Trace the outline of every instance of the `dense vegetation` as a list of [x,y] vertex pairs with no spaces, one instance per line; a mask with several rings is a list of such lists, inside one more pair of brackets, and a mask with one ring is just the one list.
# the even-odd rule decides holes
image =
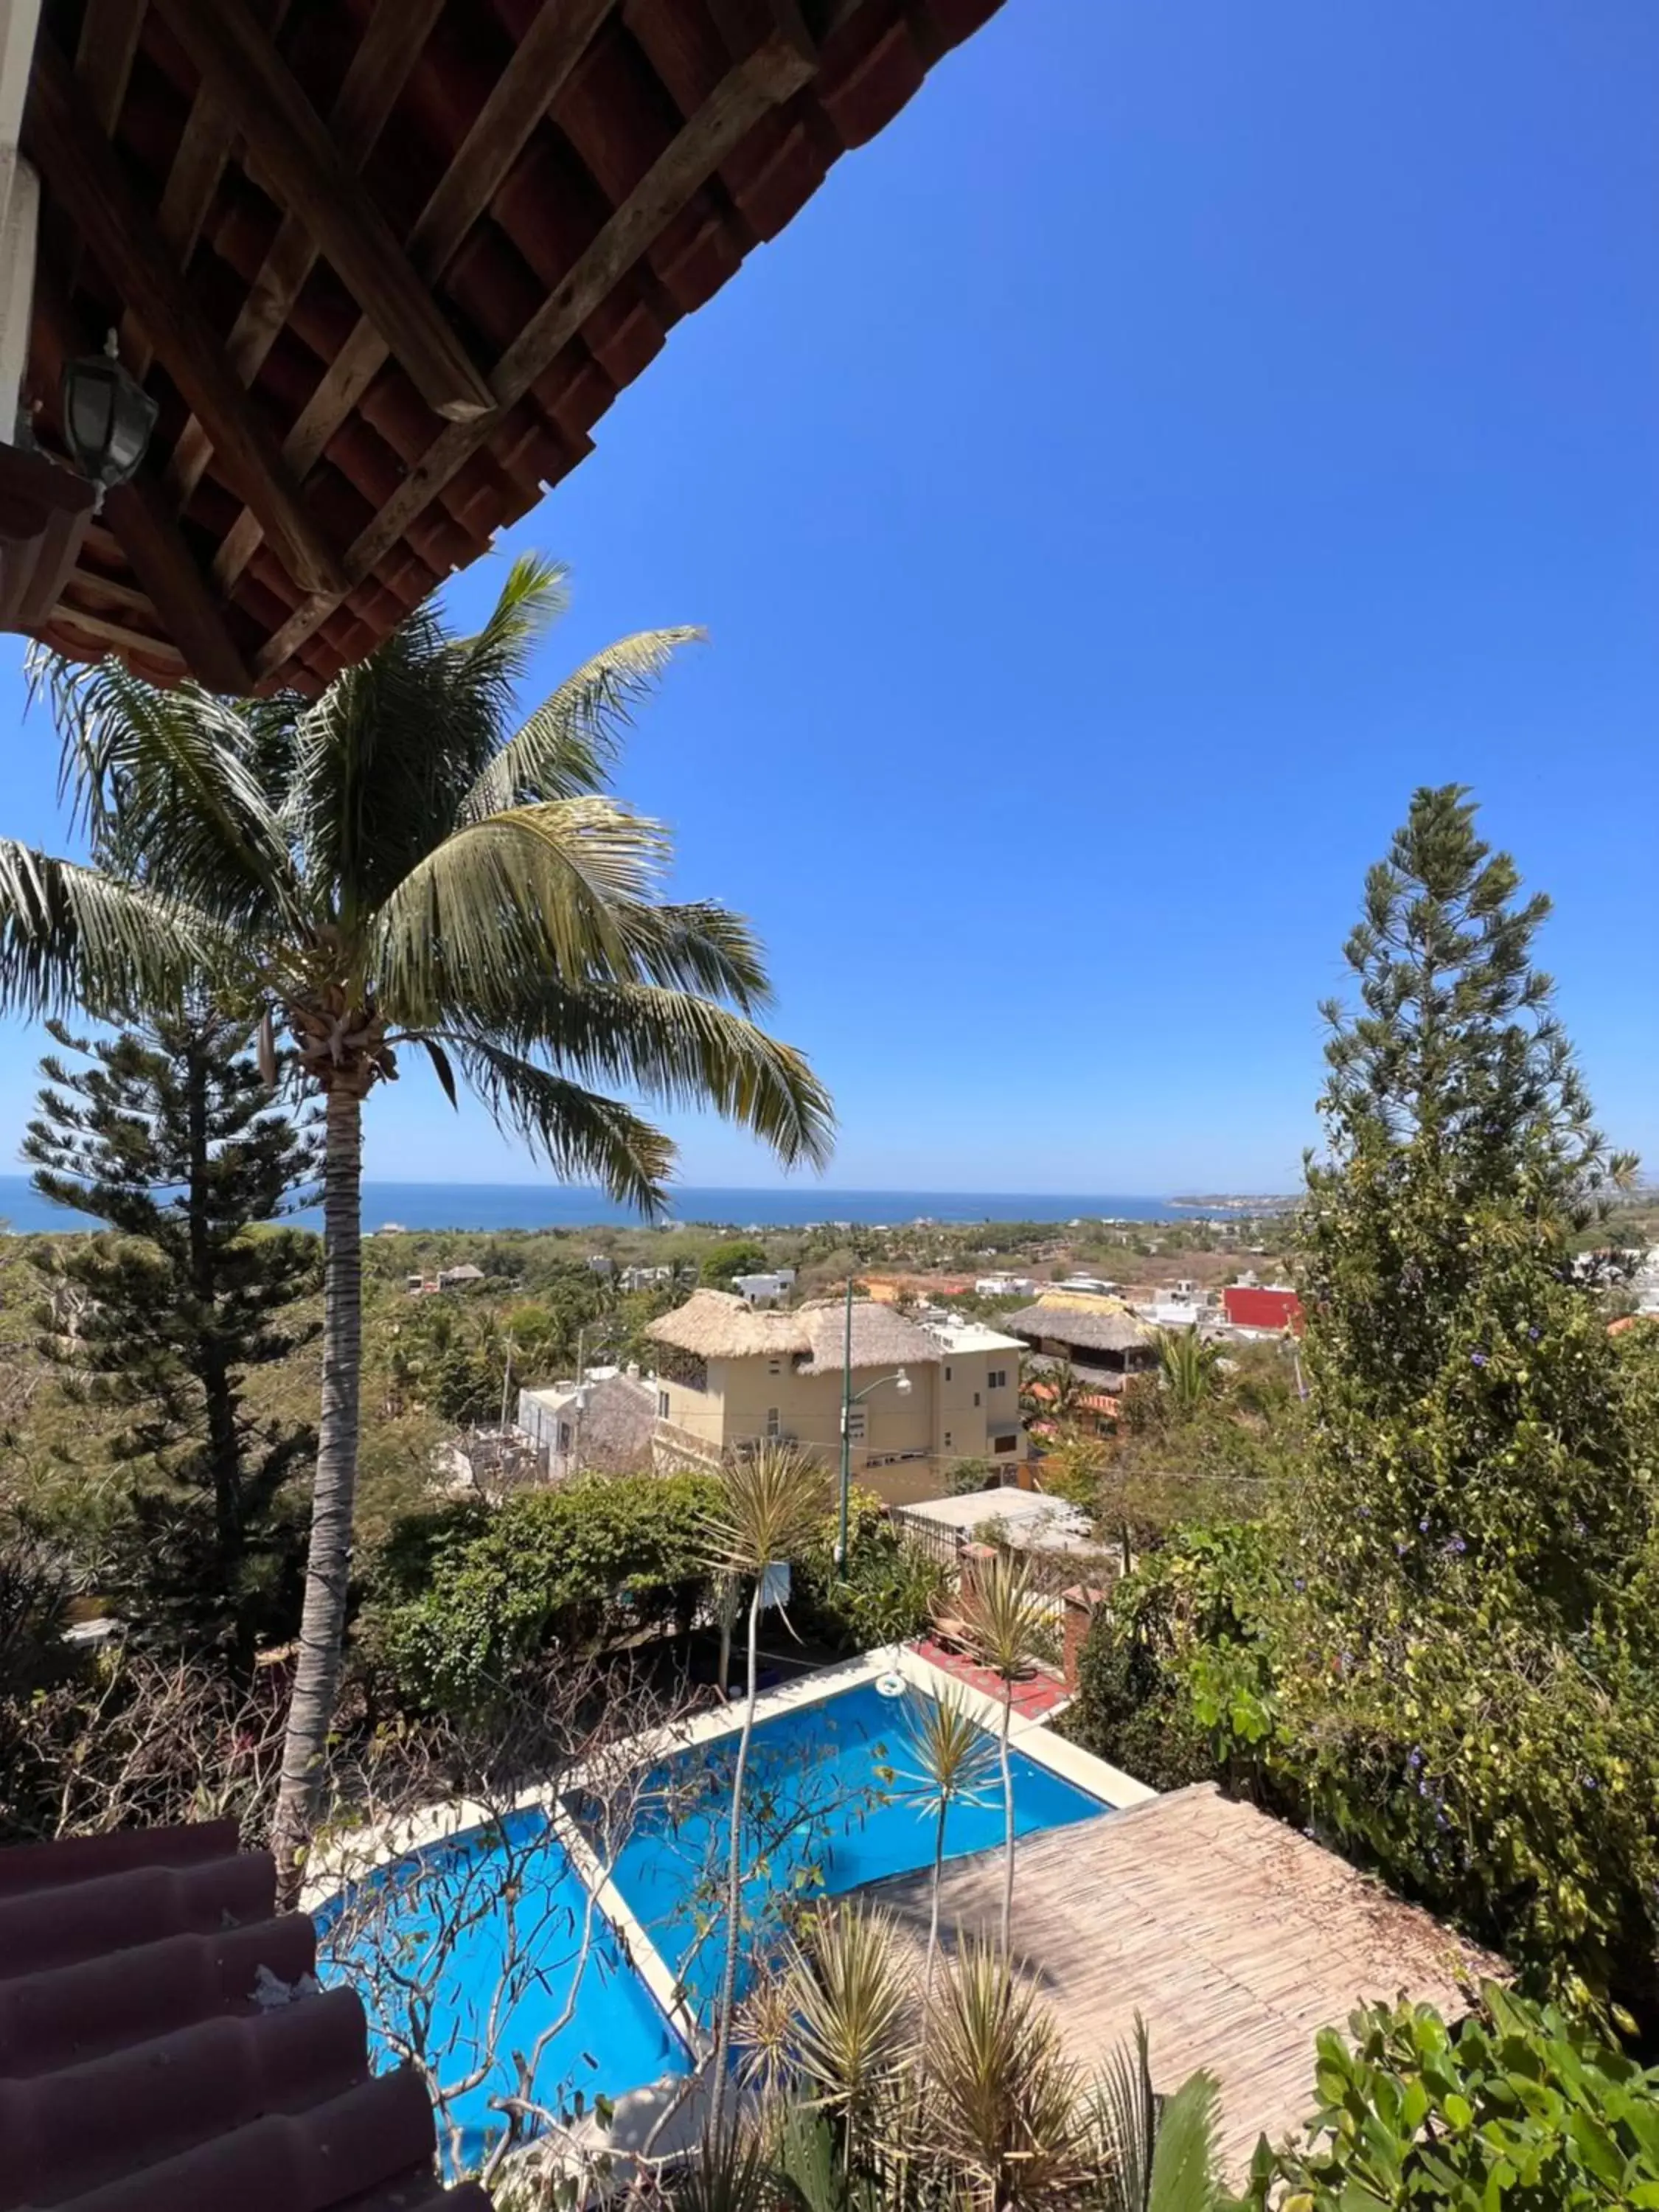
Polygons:
[[1650,1330],[1610,1335],[1599,1285],[1571,1264],[1575,1236],[1627,1164],[1607,1154],[1529,950],[1544,902],[1519,902],[1512,866],[1480,843],[1462,793],[1425,791],[1367,888],[1365,918],[1347,947],[1359,1008],[1333,1009],[1323,1157],[1310,1163],[1301,1230],[1313,1419],[1304,1470],[1264,1529],[1188,1531],[1138,1569],[1096,1632],[1078,1731],[1109,1755],[1154,1762],[1170,1778],[1213,1771],[1376,1866],[1398,1887],[1459,1920],[1571,2003],[1617,2004],[1659,2026],[1659,1637],[1654,1608],[1659,1371]]

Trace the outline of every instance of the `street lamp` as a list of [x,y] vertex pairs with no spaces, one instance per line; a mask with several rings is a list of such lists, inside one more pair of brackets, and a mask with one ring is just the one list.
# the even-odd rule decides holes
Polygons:
[[851,1460],[851,1412],[853,1406],[890,1381],[901,1396],[909,1394],[913,1385],[903,1365],[891,1375],[878,1376],[855,1394],[852,1389],[853,1279],[849,1275],[846,1287],[842,1402],[841,1414],[841,1437],[838,1540],[835,1552],[838,1578],[845,1579],[848,1553]]

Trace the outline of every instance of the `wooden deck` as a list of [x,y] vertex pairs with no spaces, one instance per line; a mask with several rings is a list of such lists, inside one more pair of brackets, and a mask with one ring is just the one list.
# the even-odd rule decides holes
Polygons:
[[[1343,2024],[1357,2002],[1408,1996],[1454,2016],[1465,2009],[1469,1979],[1503,1972],[1502,1965],[1297,1832],[1202,1784],[1094,1821],[1025,1839],[1018,1846],[1014,1948],[1054,2005],[1074,2056],[1090,2064],[1129,2033],[1137,2010],[1147,2021],[1155,2086],[1167,2093],[1201,2066],[1221,2081],[1223,2155],[1230,2175],[1240,2175],[1261,2132],[1275,2139],[1298,2128],[1314,2106],[1314,2035],[1322,2026]],[[988,1851],[946,1867],[941,1920],[947,1931],[991,1932],[1000,1909],[1001,1854]],[[891,1913],[920,1951],[928,1921],[929,1877],[919,1873],[872,1885],[866,1893]]]

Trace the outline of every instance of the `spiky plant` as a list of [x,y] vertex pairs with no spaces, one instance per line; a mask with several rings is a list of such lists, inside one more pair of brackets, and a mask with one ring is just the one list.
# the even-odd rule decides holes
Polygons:
[[718,2137],[721,2130],[741,1931],[743,1800],[757,1702],[758,1626],[769,1572],[805,1551],[821,1528],[829,1504],[826,1478],[818,1464],[792,1444],[768,1443],[733,1458],[723,1470],[720,1498],[705,1532],[709,1564],[715,1574],[752,1580],[747,1631],[747,1690],[732,1790],[726,1895],[726,1951],[716,2011],[711,2091],[711,2130]]
[[1218,2084],[1208,2072],[1195,2073],[1170,2097],[1160,2100],[1152,2086],[1146,2024],[1137,2013],[1132,2040],[1113,2053],[1095,2076],[1085,2102],[1101,2191],[1096,2200],[1102,2212],[1214,2212],[1220,2201],[1215,2140],[1219,2106]]
[[924,1997],[931,1996],[939,1936],[942,1875],[948,1817],[952,1805],[982,1803],[996,1755],[991,1741],[970,1711],[962,1690],[952,1683],[934,1696],[926,1698],[905,1718],[906,1763],[899,1766],[897,1778],[900,1792],[915,1799],[920,1814],[934,1817],[934,1845],[930,1894],[930,1914],[924,1976]]
[[793,1947],[787,1978],[794,2021],[794,2047],[798,2069],[823,2108],[837,2116],[843,2128],[848,2161],[914,2050],[914,1994],[893,1939],[892,1918],[874,1907],[845,1904],[823,1906],[813,1916],[803,1942]]
[[999,1747],[1005,1814],[1005,1875],[1000,1929],[1004,1961],[1012,1958],[1012,1923],[1015,1859],[1015,1817],[1009,1745],[1014,1683],[1030,1669],[1029,1655],[1047,1620],[1031,1582],[1029,1563],[999,1550],[963,1592],[961,1616],[969,1645],[980,1663],[1000,1679],[1003,1694]]
[[822,1158],[830,1126],[827,1097],[801,1056],[749,1019],[768,995],[762,952],[745,923],[720,906],[664,900],[666,833],[604,793],[605,775],[633,710],[691,630],[647,632],[599,652],[514,730],[514,697],[543,632],[566,602],[562,571],[525,557],[477,635],[453,636],[428,606],[310,702],[289,696],[236,704],[191,688],[157,692],[111,663],[47,672],[64,739],[64,773],[97,863],[81,866],[0,839],[0,1009],[34,1016],[76,1007],[116,1018],[178,1009],[194,988],[258,1028],[270,1064],[275,1029],[291,1031],[302,1070],[325,1104],[323,1382],[310,1550],[276,1827],[282,1897],[291,1901],[318,1795],[341,1668],[359,1426],[362,1106],[406,1046],[419,1048],[452,1101],[465,1081],[497,1121],[562,1173],[588,1176],[647,1211],[662,1201],[673,1147],[609,1088],[711,1107],[755,1131],[787,1161]]
[[1054,2018],[996,1948],[970,1940],[947,1962],[932,2004],[926,2123],[931,2142],[988,2212],[1045,2204],[1081,2186],[1088,2177],[1088,2115],[1082,2071],[1066,2053]]
[[1162,1387],[1178,1412],[1189,1416],[1216,1395],[1220,1378],[1216,1346],[1200,1339],[1195,1327],[1159,1331],[1158,1352]]

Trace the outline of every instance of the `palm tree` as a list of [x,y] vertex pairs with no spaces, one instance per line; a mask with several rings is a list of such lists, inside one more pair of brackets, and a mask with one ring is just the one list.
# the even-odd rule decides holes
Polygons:
[[1028,1669],[1028,1656],[1045,1621],[1027,1563],[999,1550],[963,1594],[961,1607],[963,1628],[975,1658],[1002,1681],[1003,1703],[999,1747],[1005,1812],[1005,1881],[1000,1929],[1003,1959],[1012,1956],[1012,1920],[1015,1856],[1015,1818],[1009,1745],[1014,1681]]
[[994,1753],[990,1739],[972,1716],[959,1689],[953,1685],[923,1700],[919,1711],[907,1719],[906,1730],[912,1766],[900,1769],[900,1784],[919,1801],[919,1810],[934,1813],[935,1826],[928,1933],[924,1977],[924,1996],[931,1996],[939,1935],[942,1875],[948,1814],[953,1803],[978,1803],[988,1778]]
[[31,1015],[77,1003],[95,1014],[176,1006],[194,984],[258,1024],[268,1054],[278,1024],[292,1032],[305,1075],[325,1102],[325,1311],[321,1419],[301,1638],[275,1827],[282,1898],[291,1902],[317,1802],[341,1667],[358,1440],[362,1105],[397,1072],[399,1048],[418,1048],[453,1103],[465,1081],[501,1125],[562,1173],[588,1176],[647,1212],[659,1206],[674,1154],[667,1139],[600,1085],[711,1107],[753,1129],[787,1161],[823,1158],[830,1127],[828,1099],[802,1056],[754,1025],[768,988],[759,945],[743,921],[715,904],[669,902],[659,894],[667,836],[601,788],[631,712],[691,630],[644,632],[601,651],[559,686],[512,735],[513,696],[538,639],[566,602],[562,570],[524,557],[476,635],[450,635],[432,608],[420,610],[316,699],[230,703],[194,689],[156,692],[113,664],[48,674],[64,735],[64,777],[105,866],[81,866],[0,840],[0,1005]]
[[1200,1339],[1195,1327],[1159,1332],[1158,1349],[1161,1382],[1177,1411],[1185,1416],[1195,1413],[1216,1394],[1220,1381],[1216,1346]]
[[724,1469],[721,1498],[707,1529],[712,1566],[716,1574],[752,1580],[747,1631],[747,1692],[732,1789],[726,1895],[726,1946],[716,2014],[710,2108],[710,2131],[720,2136],[740,1939],[742,1888],[742,1803],[757,1704],[758,1623],[775,1571],[805,1549],[820,1532],[828,1505],[828,1483],[819,1465],[792,1445],[768,1443],[735,1459]]
[[1219,2087],[1215,2077],[1205,2070],[1193,2074],[1172,2095],[1162,2099],[1152,2090],[1146,2024],[1136,2014],[1132,2043],[1115,2051],[1097,2074],[1089,2099],[1091,2130],[1098,2147],[1105,2188],[1101,2212],[1213,2212],[1220,2201],[1216,2140],[1219,2112]]

